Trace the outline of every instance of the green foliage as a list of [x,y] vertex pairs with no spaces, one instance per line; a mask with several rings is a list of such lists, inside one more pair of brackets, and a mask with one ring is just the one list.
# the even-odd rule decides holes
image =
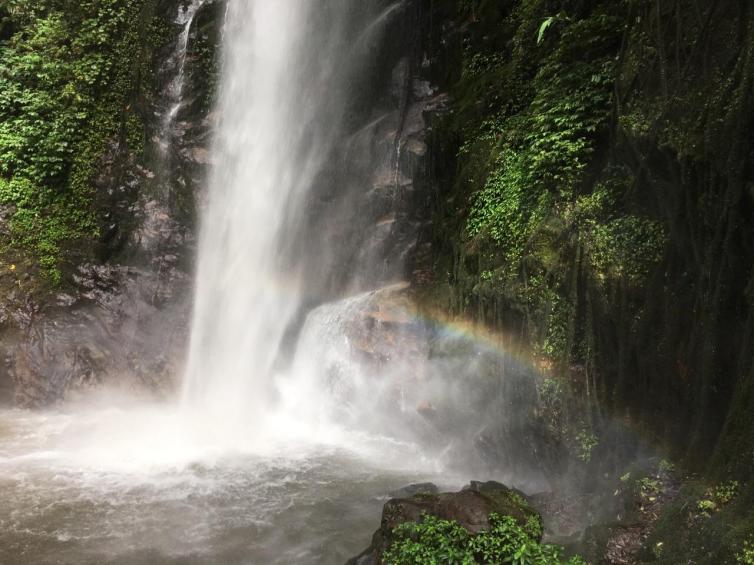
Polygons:
[[717,485],[709,489],[705,493],[705,497],[697,502],[697,509],[701,515],[708,517],[714,512],[718,511],[723,507],[733,501],[738,494],[740,485],[737,481],[729,481]]
[[671,462],[666,459],[662,459],[659,464],[659,471],[662,473],[674,473],[676,469],[675,465]]
[[583,462],[587,462],[591,460],[592,453],[594,449],[599,443],[598,437],[591,431],[585,429],[576,434],[576,439],[578,447],[578,456]]
[[718,510],[718,505],[713,500],[707,499],[702,499],[697,504],[697,510],[701,515],[709,517],[714,512]]
[[544,38],[544,35],[548,28],[553,24],[555,20],[555,16],[550,16],[542,22],[539,28],[537,39],[537,44],[541,44]]
[[730,503],[737,495],[740,487],[739,482],[734,480],[719,484],[714,489],[713,493],[714,497],[720,504],[724,505]]
[[[618,85],[622,65],[619,55],[626,28],[626,8],[620,3],[596,2],[588,6],[539,0],[509,3],[505,9],[496,3],[470,2],[456,4],[467,26],[460,51],[460,74],[453,93],[454,112],[445,118],[443,138],[457,140],[456,195],[466,203],[459,228],[462,243],[456,276],[463,293],[462,305],[473,305],[481,312],[513,313],[504,319],[521,320],[522,329],[535,353],[565,367],[575,363],[588,366],[598,352],[588,309],[609,310],[615,289],[640,289],[665,257],[669,230],[666,223],[633,202],[638,181],[632,168],[604,150],[612,144],[617,121],[630,112],[616,114]],[[498,23],[493,27],[489,22],[496,16]]]
[[605,119],[609,94],[605,87],[610,77],[610,67],[607,63],[597,74],[589,65],[575,64],[564,74],[562,65],[554,63],[543,68],[534,81],[537,94],[526,114],[513,116],[496,126],[483,125],[482,137],[497,129],[506,131],[499,144],[497,157],[483,189],[475,195],[467,225],[469,237],[487,236],[506,253],[506,260],[514,264],[522,259],[527,243],[550,215],[557,213],[561,198],[566,198],[576,189],[593,149],[593,141],[590,137]]
[[744,541],[743,545],[740,552],[736,554],[736,563],[740,565],[754,565],[754,535],[748,540]]
[[658,495],[662,487],[660,481],[649,477],[644,477],[636,481],[636,486],[638,490],[638,493],[641,499],[646,499],[650,501],[654,501],[656,496]]
[[[607,13],[597,12],[586,18],[571,17],[562,12],[543,21],[545,2],[519,3],[502,27],[515,37],[509,52],[490,50],[488,41],[475,48],[473,43],[466,45],[457,96],[459,109],[457,117],[462,136],[458,155],[464,181],[473,188],[464,227],[465,248],[479,256],[479,282],[473,289],[479,297],[504,296],[510,308],[524,312],[534,331],[531,337],[536,351],[549,358],[565,360],[577,350],[588,351],[588,346],[572,340],[577,307],[565,290],[571,283],[566,265],[577,248],[586,254],[594,279],[603,282],[625,279],[638,282],[660,258],[664,244],[664,231],[655,223],[643,217],[616,213],[619,197],[607,190],[588,190],[590,168],[609,123],[615,76],[615,56],[621,21]],[[558,36],[548,37],[548,50],[536,49],[537,40],[557,22]],[[604,184],[612,192],[616,188],[608,180]],[[540,37],[530,36],[539,29]]]
[[398,565],[444,563],[474,564],[475,560],[468,547],[471,536],[468,531],[455,522],[440,519],[430,515],[425,515],[420,523],[404,523],[394,529],[395,540],[383,556],[385,563]]
[[490,529],[477,535],[472,535],[457,523],[425,514],[419,523],[404,523],[394,529],[395,539],[383,556],[384,562],[391,565],[407,565],[454,564],[471,565],[479,563],[489,564],[536,565],[557,565],[563,563],[571,565],[583,565],[583,561],[577,557],[563,561],[561,548],[547,544],[542,544],[537,541],[541,536],[541,527],[537,519],[530,520],[525,527],[521,527],[513,517],[490,514]]
[[602,224],[594,223],[588,226],[588,231],[584,236],[594,271],[599,281],[624,278],[631,283],[637,284],[644,280],[651,266],[657,264],[661,258],[666,240],[665,231],[659,223],[634,216],[624,216]]
[[[107,139],[118,135],[122,126],[121,118],[130,91],[137,39],[139,15],[143,2],[136,0],[86,0],[81,2],[44,0],[11,0],[9,4],[13,33],[0,44],[0,202],[15,207],[12,225],[15,245],[31,252],[56,283],[59,278],[58,266],[64,246],[76,240],[90,239],[98,233],[93,207],[92,179]],[[126,125],[132,140],[140,126],[139,118],[131,114]]]
[[542,44],[545,34],[550,27],[559,22],[569,22],[570,18],[562,11],[557,14],[558,15],[548,17],[540,24],[537,35],[537,45]]

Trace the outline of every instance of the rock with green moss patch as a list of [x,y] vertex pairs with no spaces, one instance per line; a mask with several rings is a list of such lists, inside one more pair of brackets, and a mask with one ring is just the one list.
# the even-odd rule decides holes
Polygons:
[[455,522],[471,534],[478,534],[490,528],[490,514],[513,517],[517,524],[531,532],[534,541],[540,541],[542,534],[542,519],[538,512],[529,505],[524,494],[494,481],[482,482],[473,481],[467,486],[457,493],[431,493],[421,492],[409,497],[389,500],[384,506],[380,526],[373,536],[371,546],[356,557],[348,561],[349,565],[365,565],[381,563],[381,557],[394,540],[394,531],[397,526],[409,522],[419,522],[425,514]]

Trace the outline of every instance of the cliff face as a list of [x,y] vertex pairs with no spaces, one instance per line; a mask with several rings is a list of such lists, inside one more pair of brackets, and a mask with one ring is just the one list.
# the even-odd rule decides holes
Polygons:
[[3,62],[0,71],[4,94],[0,109],[2,233],[0,317],[4,363],[0,371],[4,399],[23,405],[40,405],[61,397],[66,391],[114,380],[126,386],[168,387],[186,335],[195,201],[209,162],[208,144],[216,62],[215,49],[221,16],[220,3],[140,0],[129,2],[15,2],[1,9]]
[[715,468],[748,476],[752,459],[750,406],[754,379],[752,327],[754,172],[751,127],[754,123],[754,8],[746,2],[540,0],[531,2],[453,2],[425,2],[425,35],[432,79],[452,94],[451,111],[435,124],[432,152],[439,193],[433,196],[434,222],[426,237],[433,244],[434,260],[427,263],[437,276],[426,292],[427,303],[508,331],[530,345],[543,364],[566,379],[587,402],[585,418],[596,425],[606,413],[630,423],[692,463],[706,464],[714,451]]

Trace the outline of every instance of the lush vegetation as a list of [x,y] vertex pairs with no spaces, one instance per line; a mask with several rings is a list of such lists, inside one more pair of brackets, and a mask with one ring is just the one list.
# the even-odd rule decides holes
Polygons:
[[[468,193],[469,208],[461,232],[465,268],[478,282],[468,281],[467,305],[504,298],[508,309],[519,313],[541,355],[565,362],[587,359],[593,346],[585,331],[576,336],[577,306],[572,299],[575,258],[594,286],[604,290],[619,285],[638,288],[663,257],[668,231],[661,221],[643,208],[625,206],[635,179],[625,164],[605,153],[615,111],[614,91],[618,70],[618,55],[624,30],[625,7],[619,3],[600,3],[589,11],[578,2],[520,2],[507,13],[487,2],[465,2],[459,7],[460,15],[482,29],[466,38],[462,48],[460,77],[456,85],[457,111],[446,125],[461,141],[457,155],[459,174],[455,177],[456,189]],[[513,38],[504,45],[491,39],[503,32]],[[497,33],[483,22],[496,20],[505,23]]]
[[390,565],[431,565],[452,564],[456,565],[493,564],[528,565],[557,565],[564,563],[571,565],[579,565],[584,563],[580,558],[574,557],[567,560],[562,558],[562,549],[556,546],[538,543],[543,534],[539,520],[532,519],[523,527],[512,517],[493,514],[489,516],[490,528],[474,536],[457,523],[425,514],[419,523],[410,522],[402,524],[395,528],[394,541],[382,557],[383,561]]
[[8,0],[0,6],[0,163],[0,203],[12,207],[12,246],[16,255],[31,255],[56,282],[60,277],[59,265],[66,251],[86,249],[99,232],[94,207],[94,179],[108,140],[129,142],[137,152],[143,147],[143,128],[139,116],[129,104],[135,93],[142,55],[145,4],[144,0]]
[[[754,238],[754,169],[754,11],[751,4],[727,0],[706,3],[693,0],[520,0],[506,3],[486,0],[438,0],[427,46],[435,57],[434,78],[452,92],[451,110],[435,122],[433,145],[440,192],[435,203],[432,234],[437,252],[433,269],[442,275],[428,294],[433,304],[498,328],[530,349],[537,363],[549,373],[539,387],[541,424],[554,441],[585,467],[597,466],[611,448],[605,429],[619,420],[668,450],[685,466],[702,472],[709,484],[737,485],[735,500],[752,500],[754,369]],[[690,501],[695,522],[672,518],[660,525],[677,529],[656,542],[665,544],[665,559],[744,559],[751,522],[743,519],[744,503],[721,503],[729,493],[703,493]],[[689,532],[699,532],[700,544],[667,541],[688,539]]]
[[[556,375],[569,376],[577,396],[589,400],[569,433],[575,446],[578,433],[587,440],[599,418],[598,402],[633,418],[690,459],[717,448],[717,462],[733,463],[737,447],[754,457],[742,434],[753,426],[743,407],[752,398],[752,307],[754,232],[746,218],[754,209],[751,187],[751,143],[754,17],[750,6],[726,0],[705,7],[691,0],[624,0],[620,1],[536,0],[503,3],[478,0],[444,1],[437,10],[446,23],[432,25],[438,80],[450,86],[453,110],[439,120],[433,133],[438,175],[444,192],[436,202],[434,236],[439,252],[434,270],[446,274],[433,292],[454,310],[518,335]],[[674,411],[673,426],[667,426],[667,407]]]

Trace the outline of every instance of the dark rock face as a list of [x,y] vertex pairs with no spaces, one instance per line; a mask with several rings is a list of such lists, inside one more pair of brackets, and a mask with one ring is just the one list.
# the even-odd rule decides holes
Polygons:
[[418,495],[434,495],[439,493],[439,489],[435,484],[427,482],[428,483],[423,483],[411,484],[391,492],[388,494],[392,498],[407,498]]
[[[304,300],[312,305],[411,279],[420,226],[427,220],[429,207],[428,140],[431,116],[444,108],[446,97],[423,79],[419,27],[422,3],[410,1],[401,3],[373,2],[375,20],[360,37],[358,49],[368,49],[373,54],[362,58],[366,63],[354,72],[345,100],[342,140],[333,148],[307,196],[306,213],[291,224],[290,241],[306,249],[313,244],[316,252],[298,254],[312,258],[298,265],[306,274],[308,296]],[[309,234],[318,234],[318,242],[307,241]]]
[[529,505],[523,494],[494,481],[484,482],[472,481],[468,486],[456,493],[419,492],[409,497],[393,499],[385,504],[379,529],[375,532],[370,547],[361,554],[349,561],[347,565],[369,565],[381,563],[381,555],[391,545],[394,527],[407,522],[419,522],[425,513],[442,519],[455,521],[474,535],[490,528],[489,515],[495,513],[513,517],[523,526],[532,518],[541,521],[539,514]]
[[76,288],[57,294],[56,303],[39,306],[31,301],[15,313],[18,329],[14,336],[16,342],[6,360],[15,391],[15,403],[22,406],[39,406],[63,397],[69,392],[109,382],[116,382],[126,387],[142,386],[153,390],[168,387],[183,343],[187,324],[187,309],[180,300],[173,300],[172,291],[187,287],[185,275],[174,269],[165,279],[157,273],[131,267],[87,264],[79,266],[75,276]]

